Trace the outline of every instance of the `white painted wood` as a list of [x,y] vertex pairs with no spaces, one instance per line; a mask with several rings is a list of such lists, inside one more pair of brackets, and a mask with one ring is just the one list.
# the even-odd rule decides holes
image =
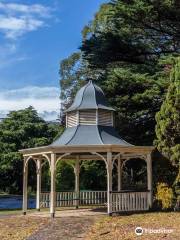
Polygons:
[[27,204],[28,198],[27,194],[28,180],[28,162],[25,161],[27,161],[25,157],[24,159],[24,163],[23,172],[23,214],[25,215],[27,211],[27,206],[28,208]]
[[[148,198],[148,192],[114,192],[110,195],[112,195],[112,212],[136,211],[147,210],[149,209]],[[81,192],[80,193],[80,202],[79,204],[83,206],[87,205],[102,205],[106,204],[107,200],[107,192],[105,191],[83,191]],[[73,199],[76,199],[76,193],[74,192],[57,192],[56,197],[56,206],[59,207],[65,207],[76,206],[75,201],[74,203]],[[50,205],[50,193],[41,193],[41,207],[49,207]]]
[[98,125],[109,126],[113,126],[113,124],[112,111],[103,110],[99,109],[98,112]]
[[79,158],[77,157],[75,164],[74,172],[75,174],[75,194],[76,196],[75,205],[77,209],[79,205],[79,196],[80,198],[79,194],[80,190],[79,177],[80,171]]
[[79,111],[79,123],[82,125],[96,125],[96,110],[84,110],[86,111],[82,110],[84,111]]
[[51,169],[50,167],[51,173],[51,185],[50,200],[50,209],[51,217],[54,217],[55,213],[56,196],[55,180],[56,171],[55,167],[56,163],[56,154],[53,154],[52,152],[51,157]]
[[71,127],[79,125],[78,124],[78,115],[77,111],[72,111],[74,112],[67,113],[66,117],[67,115],[66,120],[67,118],[66,122],[67,121],[66,125],[67,123],[67,127]]
[[147,210],[149,209],[148,202],[148,192],[113,192],[112,195],[112,212],[119,212],[138,211],[142,211]]
[[112,126],[115,126],[114,116],[114,112],[112,110],[111,112],[111,117],[112,121],[111,119],[112,123]]
[[77,114],[77,125],[79,125],[80,124],[79,111],[78,109]]
[[99,113],[97,108],[96,110],[96,124],[97,126],[99,122],[98,121],[98,115]]
[[[107,191],[81,191],[79,194],[79,205],[85,206],[86,205],[103,205],[107,203]],[[61,207],[76,206],[76,192],[57,192],[56,195],[56,204],[54,204],[58,207]],[[40,203],[41,208],[46,208],[50,206],[50,193],[41,193],[41,205]]]
[[118,162],[117,166],[118,176],[118,191],[121,191],[122,189],[122,161],[120,156],[118,156]]
[[107,152],[107,210],[108,214],[111,214],[112,212],[112,192],[111,194],[112,190],[112,152]]
[[147,157],[146,161],[147,163],[147,185],[149,193],[148,196],[148,203],[151,208],[152,206],[153,201],[152,190],[152,161],[151,154],[148,154]]
[[39,159],[37,159],[36,164],[37,181],[36,197],[36,209],[39,210],[40,210],[40,201],[41,185],[41,160]]

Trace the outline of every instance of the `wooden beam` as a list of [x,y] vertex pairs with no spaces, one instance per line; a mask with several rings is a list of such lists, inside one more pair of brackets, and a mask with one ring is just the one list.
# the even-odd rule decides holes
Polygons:
[[37,181],[36,197],[36,208],[39,212],[40,210],[40,202],[41,186],[41,160],[39,159],[37,159],[36,165]]
[[29,159],[25,158],[24,157],[24,161],[23,174],[23,214],[26,215],[27,209],[28,193],[27,195],[28,180],[28,161],[27,163],[25,162]]
[[106,144],[104,145],[70,145],[55,147],[50,146],[35,148],[20,150],[21,153],[25,155],[39,154],[48,153],[67,153],[69,152],[74,153],[78,153],[97,152],[120,152],[123,154],[133,153],[142,154],[142,153],[146,154],[151,153],[154,149],[154,147],[150,146],[124,146],[118,145]]
[[55,180],[56,170],[55,166],[56,164],[56,155],[52,153],[51,156],[51,170],[50,168],[51,172],[51,186],[50,201],[50,213],[52,218],[56,217],[55,216],[55,210],[56,194]]
[[148,196],[148,202],[151,209],[153,202],[153,196],[152,181],[152,161],[151,154],[148,154],[147,157],[147,161],[146,159],[147,163],[147,185],[149,193]]
[[112,154],[111,152],[107,152],[107,210],[109,215],[113,214],[112,213],[112,193],[111,195],[112,189]]

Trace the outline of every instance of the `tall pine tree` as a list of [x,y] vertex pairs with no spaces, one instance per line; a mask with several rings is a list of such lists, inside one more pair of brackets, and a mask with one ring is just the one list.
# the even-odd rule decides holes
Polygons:
[[156,115],[156,119],[157,123],[156,128],[156,133],[157,139],[155,143],[159,151],[168,158],[170,159],[173,164],[179,167],[180,165],[180,57],[176,58],[174,61],[173,67],[171,71],[170,78],[170,83],[165,100],[164,101],[159,112]]

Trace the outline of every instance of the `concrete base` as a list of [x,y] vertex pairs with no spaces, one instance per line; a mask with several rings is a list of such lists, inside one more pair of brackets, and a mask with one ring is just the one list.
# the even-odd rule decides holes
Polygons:
[[55,213],[51,213],[51,218],[54,218],[55,217]]

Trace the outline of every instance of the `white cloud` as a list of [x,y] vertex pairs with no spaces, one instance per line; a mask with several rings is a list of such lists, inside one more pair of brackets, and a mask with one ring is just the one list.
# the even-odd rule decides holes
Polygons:
[[50,17],[51,17],[52,8],[39,4],[30,4],[32,5],[13,3],[7,3],[1,2],[0,5],[0,31],[4,34],[6,38],[11,39],[17,39],[17,37],[21,36],[28,32],[34,31],[38,29],[43,26],[46,26],[46,19]]
[[3,10],[8,13],[12,13],[17,12],[29,14],[38,14],[43,17],[49,17],[51,9],[40,4],[27,5],[23,4],[11,3],[0,3],[0,9]]
[[25,88],[9,90],[1,92],[0,93],[0,115],[3,116],[9,112],[9,111],[23,109],[29,107],[30,105],[34,107],[38,112],[40,116],[41,116],[47,120],[55,120],[58,116],[60,110],[59,89],[55,87],[43,87],[32,86],[28,87],[25,87]]

